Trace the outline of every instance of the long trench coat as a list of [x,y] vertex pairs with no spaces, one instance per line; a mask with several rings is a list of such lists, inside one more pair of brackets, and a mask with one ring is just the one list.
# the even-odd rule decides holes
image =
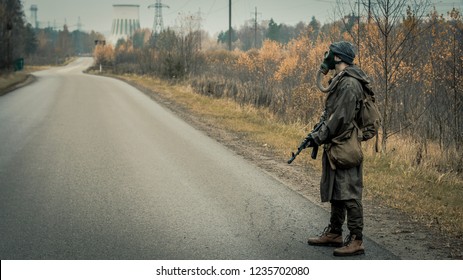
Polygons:
[[363,168],[362,164],[348,169],[332,168],[330,164],[326,150],[332,139],[346,131],[353,128],[353,122],[356,117],[361,104],[363,88],[361,83],[369,84],[370,79],[361,69],[354,65],[344,68],[341,78],[336,86],[327,95],[325,105],[325,111],[321,119],[322,124],[320,129],[312,134],[315,142],[319,145],[325,144],[325,147],[322,159],[322,175],[320,185],[321,202],[325,202],[333,200],[340,200],[361,199],[363,187]]

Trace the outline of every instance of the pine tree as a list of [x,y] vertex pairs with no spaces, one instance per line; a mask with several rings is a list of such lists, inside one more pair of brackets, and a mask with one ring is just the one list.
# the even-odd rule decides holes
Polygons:
[[278,42],[280,41],[280,33],[281,25],[278,25],[272,18],[269,23],[268,26],[268,28],[266,36],[267,39],[272,40]]

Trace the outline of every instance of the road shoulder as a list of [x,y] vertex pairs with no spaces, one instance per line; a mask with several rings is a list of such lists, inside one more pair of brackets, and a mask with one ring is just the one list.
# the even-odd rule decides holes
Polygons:
[[25,74],[23,78],[22,76],[18,81],[13,81],[5,83],[5,85],[1,87],[0,88],[0,96],[2,96],[15,90],[30,84],[36,81],[36,77],[34,75],[30,74]]

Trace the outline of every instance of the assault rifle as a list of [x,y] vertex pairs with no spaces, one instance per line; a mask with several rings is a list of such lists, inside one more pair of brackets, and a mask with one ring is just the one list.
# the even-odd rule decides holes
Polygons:
[[287,161],[289,162],[286,163],[291,164],[300,153],[303,150],[309,146],[313,146],[311,157],[312,159],[316,159],[317,157],[319,146],[314,143],[311,134],[319,130],[323,122],[319,122],[315,127],[301,143],[298,148],[297,153],[291,152],[291,158]]

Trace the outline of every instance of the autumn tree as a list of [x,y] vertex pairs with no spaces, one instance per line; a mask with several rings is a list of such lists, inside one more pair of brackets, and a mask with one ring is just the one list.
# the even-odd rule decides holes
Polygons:
[[186,74],[196,70],[198,66],[197,64],[200,50],[201,50],[202,34],[200,30],[200,17],[197,16],[197,14],[182,14],[177,18],[176,35],[179,41],[178,48],[181,58],[183,66],[183,73],[179,76],[183,76]]
[[252,48],[257,46],[258,37],[257,39],[258,33],[259,35],[259,42],[261,39],[260,32],[254,32],[256,31],[254,26],[250,24],[247,23],[237,31],[237,36],[239,40],[240,44],[240,49],[244,51],[246,51]]
[[450,20],[449,24],[450,30],[450,54],[451,52],[450,69],[451,74],[450,85],[451,93],[453,96],[452,108],[453,116],[452,120],[453,122],[453,135],[455,146],[460,147],[463,142],[463,126],[462,122],[463,108],[463,50],[463,23],[460,11],[454,8],[449,13]]
[[174,30],[168,29],[162,32],[161,32],[156,40],[156,47],[157,53],[156,57],[159,62],[158,64],[157,71],[161,76],[169,78],[180,77],[184,76],[184,60],[182,56],[181,49],[181,41]]
[[[408,69],[412,71],[412,68],[406,68],[402,67],[408,57],[409,58],[417,54],[414,41],[422,32],[424,27],[420,24],[429,6],[427,1],[422,1],[413,6],[407,6],[408,0],[378,0],[371,8],[371,13],[373,21],[368,27],[365,37],[365,43],[368,49],[369,57],[369,61],[365,64],[375,65],[375,61],[379,62],[378,67],[372,68],[378,78],[378,93],[380,101],[382,113],[382,137],[381,142],[383,151],[387,151],[387,140],[389,136],[397,132],[401,128],[392,126],[393,120],[393,114],[394,106],[393,99],[399,93],[397,81],[399,75],[411,74],[400,70]],[[406,14],[408,18],[408,22],[403,24],[402,21]]]
[[98,44],[95,46],[94,55],[95,65],[98,65],[109,66],[113,64],[115,59],[115,53],[113,48],[111,45],[103,44]]
[[449,12],[449,20],[446,20],[443,15],[439,15],[435,9],[431,14],[430,19],[433,26],[427,36],[426,46],[429,57],[423,69],[429,70],[424,72],[427,78],[425,91],[429,100],[429,110],[428,117],[431,121],[427,122],[426,133],[428,138],[437,140],[441,148],[448,147],[453,144],[457,147],[461,144],[463,131],[461,121],[463,98],[461,94],[463,82],[462,74],[462,67],[463,47],[461,43],[463,36],[463,25],[458,10],[454,9]]
[[[387,139],[393,135],[410,135],[415,141],[424,143],[428,140],[438,140],[444,148],[462,142],[462,127],[461,118],[463,112],[462,81],[462,43],[463,39],[461,17],[458,10],[451,11],[447,20],[443,17],[426,16],[427,2],[422,0],[415,6],[406,6],[410,1],[400,0],[376,1],[368,14],[365,1],[353,6],[361,11],[346,13],[347,17],[322,25],[313,17],[309,24],[299,23],[286,29],[289,41],[265,40],[261,48],[251,48],[245,51],[236,48],[231,52],[216,46],[213,50],[202,50],[200,37],[186,21],[183,29],[168,30],[160,34],[142,50],[135,48],[130,52],[125,49],[115,50],[129,54],[142,72],[167,78],[180,77],[188,80],[195,91],[214,97],[229,97],[241,104],[251,104],[257,107],[266,107],[284,122],[300,122],[313,124],[315,116],[319,116],[323,108],[324,95],[315,87],[315,75],[331,42],[343,40],[353,41],[361,52],[354,61],[371,76],[384,121],[380,134],[383,151],[387,151]],[[235,46],[250,47],[245,41],[251,37],[252,30],[245,26],[238,30]],[[286,26],[272,22],[261,34],[269,34],[267,29],[278,27],[280,31]],[[229,38],[223,32],[224,40]]]
[[323,43],[313,47],[310,37],[302,36],[296,40],[292,40],[284,47],[283,56],[276,72],[275,71],[274,79],[279,82],[277,86],[278,89],[276,93],[278,98],[278,114],[284,121],[289,122],[296,120],[303,122],[309,122],[319,117],[325,96],[314,87],[316,73],[326,48]]

